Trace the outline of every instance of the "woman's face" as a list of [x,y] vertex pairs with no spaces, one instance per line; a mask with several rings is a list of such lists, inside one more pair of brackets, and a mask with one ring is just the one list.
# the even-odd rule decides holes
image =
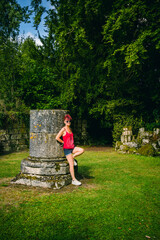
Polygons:
[[71,124],[71,120],[67,118],[64,120],[64,122],[66,126],[70,126]]

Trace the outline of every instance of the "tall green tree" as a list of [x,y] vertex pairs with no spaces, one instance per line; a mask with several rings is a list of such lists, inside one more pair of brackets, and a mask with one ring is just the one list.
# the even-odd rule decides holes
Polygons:
[[36,108],[40,109],[55,108],[59,106],[59,100],[58,96],[60,95],[59,88],[59,84],[56,76],[54,70],[54,63],[50,64],[50,59],[46,60],[46,56],[44,53],[44,48],[36,45],[33,39],[28,38],[20,45],[21,61],[21,67],[20,71],[21,77],[18,87],[19,92],[19,96],[29,108]]
[[18,34],[19,32],[19,27],[21,22],[23,21],[27,22],[29,18],[29,16],[28,7],[21,7],[20,4],[18,4],[16,0],[10,0],[4,1],[6,0],[1,0],[0,3],[0,41],[10,38],[10,37],[14,39]]
[[104,67],[107,71],[107,75],[109,78],[108,82],[114,94],[115,107],[118,113],[121,109],[124,113],[126,108],[129,113],[140,115],[147,121],[158,121],[160,114],[158,105],[160,104],[159,91],[160,93],[159,70],[160,64],[158,60],[159,59],[160,37],[160,30],[159,25],[160,13],[159,0],[151,1],[140,1],[127,1],[129,2],[117,1],[115,5],[103,28],[104,42],[106,50],[106,55],[104,63]]
[[18,4],[16,0],[12,0],[4,1],[6,0],[1,0],[0,3],[0,87],[0,99],[3,99],[7,105],[9,109],[11,109],[15,108],[16,104],[16,97],[17,99],[16,93],[17,83],[19,79],[19,71],[20,63],[18,51],[18,40],[15,38],[18,36],[20,23],[23,21],[27,22],[29,18],[28,7],[23,8]]
[[0,99],[3,99],[8,110],[13,109],[15,108],[16,102],[16,84],[19,78],[19,71],[20,61],[18,54],[17,55],[18,49],[18,43],[12,41],[8,39],[5,42],[5,43],[0,44],[0,91]]
[[[56,57],[55,68],[61,87],[61,102],[64,107],[72,109],[73,112],[82,116],[100,119],[100,125],[107,126],[121,122],[121,124],[135,124],[135,119],[141,123],[143,122],[152,124],[152,126],[158,126],[160,114],[159,109],[159,92],[160,88],[159,75],[159,31],[160,7],[159,0],[150,1],[146,0],[111,1],[113,0],[104,1],[96,0],[92,1],[88,0],[80,0],[76,1],[72,0],[57,0],[49,2],[54,6],[54,9],[50,10],[46,19],[46,25],[48,28],[49,37],[47,39],[54,48],[54,53]],[[35,21],[40,16],[41,10],[40,5],[41,1],[32,1],[36,11]]]

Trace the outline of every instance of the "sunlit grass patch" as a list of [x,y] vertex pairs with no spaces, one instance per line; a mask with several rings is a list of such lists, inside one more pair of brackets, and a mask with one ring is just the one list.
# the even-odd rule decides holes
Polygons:
[[14,177],[20,170],[20,166],[21,160],[27,157],[29,153],[27,152],[29,151],[24,151],[22,152],[12,153],[7,155],[7,154],[0,156],[0,178],[10,177]]

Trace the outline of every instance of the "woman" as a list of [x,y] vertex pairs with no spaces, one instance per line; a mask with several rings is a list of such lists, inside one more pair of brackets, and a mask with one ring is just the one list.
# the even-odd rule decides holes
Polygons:
[[[78,186],[82,183],[75,178],[74,165],[74,158],[77,156],[81,155],[84,151],[84,149],[79,147],[75,147],[74,142],[73,134],[71,129],[70,127],[72,118],[71,117],[68,113],[64,118],[64,122],[65,126],[60,130],[56,137],[56,140],[64,145],[63,146],[64,153],[69,163],[70,168],[70,172],[72,179],[72,184]],[[62,140],[61,138],[62,136]]]

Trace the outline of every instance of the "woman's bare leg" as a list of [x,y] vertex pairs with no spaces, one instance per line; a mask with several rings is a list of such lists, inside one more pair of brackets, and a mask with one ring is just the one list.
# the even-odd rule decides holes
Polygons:
[[72,153],[73,153],[73,159],[77,156],[78,156],[84,153],[84,149],[79,147],[75,147]]
[[75,180],[74,165],[74,160],[72,154],[70,154],[66,156],[67,159],[69,163],[71,178],[72,176],[72,180]]

